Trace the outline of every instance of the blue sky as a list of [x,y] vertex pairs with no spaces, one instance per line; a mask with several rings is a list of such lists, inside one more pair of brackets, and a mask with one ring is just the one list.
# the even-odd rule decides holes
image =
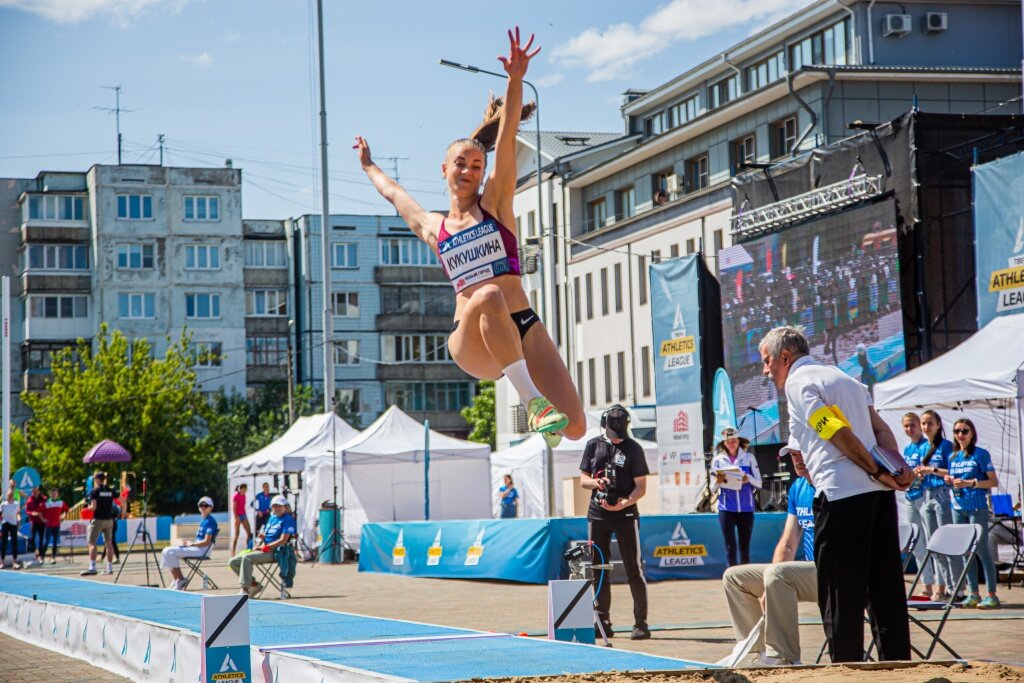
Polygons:
[[[122,85],[125,162],[157,163],[156,135],[166,135],[165,165],[219,166],[229,157],[243,172],[243,211],[246,218],[281,218],[320,211],[314,0],[0,0],[0,63],[4,63],[4,98],[0,108],[0,177],[33,177],[41,170],[84,170],[95,163],[116,163],[114,116],[93,107],[114,107],[114,93],[99,86]],[[354,135],[365,135],[382,167],[391,168],[385,156],[405,157],[398,166],[402,181],[427,208],[447,207],[439,166],[447,142],[470,132],[479,119],[489,90],[503,92],[504,84],[496,78],[443,68],[436,63],[443,58],[501,72],[496,56],[507,47],[505,28],[518,24],[544,48],[527,75],[539,88],[543,130],[621,131],[619,107],[623,90],[658,86],[811,0],[668,0],[662,3],[620,0],[487,2],[405,0],[348,2],[325,0],[328,132],[332,214],[390,212],[361,174],[350,147]]]

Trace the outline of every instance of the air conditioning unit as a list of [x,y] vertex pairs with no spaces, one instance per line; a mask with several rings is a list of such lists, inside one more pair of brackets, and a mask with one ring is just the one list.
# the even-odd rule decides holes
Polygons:
[[666,180],[667,190],[670,193],[677,193],[682,192],[682,178],[677,174],[672,174],[667,176]]
[[902,37],[910,33],[912,29],[912,22],[911,15],[905,14],[889,14],[884,16],[883,25],[883,37]]
[[927,12],[924,18],[924,31],[927,33],[935,33],[947,30],[948,26],[948,14],[941,12]]

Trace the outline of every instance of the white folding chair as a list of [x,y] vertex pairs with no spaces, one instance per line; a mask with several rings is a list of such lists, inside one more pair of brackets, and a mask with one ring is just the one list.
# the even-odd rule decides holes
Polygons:
[[217,534],[214,534],[213,543],[206,547],[206,551],[201,557],[183,557],[182,560],[189,569],[188,573],[184,576],[185,580],[185,584],[180,590],[186,590],[195,576],[199,574],[203,581],[203,590],[217,590],[219,587],[210,576],[201,569],[202,563],[210,559],[211,553],[216,542]]

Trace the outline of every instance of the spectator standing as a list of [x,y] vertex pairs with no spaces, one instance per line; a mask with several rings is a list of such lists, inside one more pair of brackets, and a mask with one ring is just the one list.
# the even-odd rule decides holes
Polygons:
[[48,497],[42,492],[41,486],[35,486],[25,504],[25,510],[30,526],[30,550],[34,551],[36,562],[42,564],[43,556],[46,523],[42,513]]
[[[922,541],[916,544],[914,554],[917,565],[921,567],[927,555],[926,542],[930,534],[927,530],[923,512],[926,501],[924,495],[924,479],[919,470],[926,455],[932,446],[923,433],[919,416],[913,412],[908,412],[903,417],[901,423],[904,431],[910,442],[903,450],[904,461],[914,470],[916,477],[902,498],[903,518],[906,522],[916,525],[923,535]],[[931,600],[933,595],[944,593],[942,581],[933,562],[923,565],[922,580],[923,599]]]
[[895,437],[873,408],[872,398],[863,385],[836,367],[820,364],[809,355],[809,345],[801,331],[790,326],[771,329],[759,346],[765,374],[785,393],[788,407],[791,440],[798,444],[814,485],[815,561],[818,579],[818,601],[832,662],[862,661],[864,656],[864,613],[867,608],[880,660],[909,660],[910,641],[898,528],[897,506],[893,490],[906,490],[915,475],[906,465],[893,474],[876,463],[869,449],[880,446],[899,458]]
[[61,523],[70,507],[61,499],[59,489],[52,487],[48,498],[44,506],[43,514],[45,522],[45,534],[43,547],[40,553],[41,558],[44,558],[47,547],[52,547],[52,552],[50,564],[56,564],[56,556],[60,539]]
[[88,498],[88,508],[93,515],[89,525],[88,536],[89,567],[81,572],[82,576],[96,575],[97,542],[101,534],[104,539],[104,546],[106,562],[103,574],[113,574],[112,566],[114,549],[113,529],[115,492],[106,483],[106,472],[96,472],[93,476],[93,486]]
[[[953,523],[951,489],[944,478],[948,471],[950,457],[953,451],[953,445],[945,436],[941,418],[938,413],[932,410],[925,410],[920,417],[922,430],[929,443],[929,447],[916,471],[923,477],[925,502],[922,511],[926,537],[930,538],[939,527]],[[939,584],[931,599],[943,602],[948,596],[943,588],[953,589],[962,572],[964,563],[962,557],[946,557],[936,560]]]
[[[229,566],[239,577],[239,583],[242,593],[248,593],[250,597],[254,597],[260,586],[253,580],[253,569],[256,564],[276,563],[275,550],[287,543],[296,532],[295,518],[290,514],[287,499],[282,495],[275,495],[271,502],[272,513],[263,530],[263,539],[260,547],[250,552],[245,551],[229,560]],[[290,596],[285,588],[281,589],[281,599],[286,599]]]
[[514,486],[513,479],[511,474],[504,474],[504,485],[499,488],[500,500],[500,518],[516,518],[518,515],[518,501],[519,495],[517,490]]
[[8,542],[11,542],[12,554],[12,565],[16,570],[21,566],[18,560],[18,530],[20,519],[20,505],[14,499],[14,491],[11,487],[7,492],[2,503],[0,503],[0,568],[5,567],[8,546]]
[[247,535],[246,548],[251,546],[253,536],[247,515],[246,494],[248,489],[247,484],[243,483],[235,487],[235,493],[232,498],[232,509],[234,521],[234,525],[231,554],[235,555],[240,529],[244,528]]
[[[718,444],[711,468],[711,473],[715,478],[715,487],[718,491],[717,506],[720,524],[726,548],[728,566],[750,563],[750,544],[754,523],[754,513],[755,509],[754,490],[762,488],[762,480],[756,460],[746,449],[749,444],[748,440],[740,437],[736,428],[730,426],[723,429],[721,433],[722,441]],[[739,483],[739,488],[732,487]]]
[[951,455],[946,482],[953,487],[952,508],[954,523],[961,524],[972,523],[980,526],[981,534],[977,549],[978,558],[984,570],[988,593],[984,599],[980,599],[977,564],[972,562],[968,574],[970,594],[959,604],[963,607],[985,609],[997,609],[1001,606],[996,593],[998,578],[994,561],[989,548],[989,516],[988,499],[989,491],[998,485],[998,479],[989,452],[977,446],[977,433],[972,421],[963,417],[955,422],[953,430],[957,450]]
[[255,510],[255,534],[259,535],[261,529],[266,523],[271,513],[271,502],[272,496],[269,483],[263,482],[261,491],[255,495],[252,506]]
[[211,498],[204,496],[198,500],[198,507],[202,517],[194,541],[182,540],[180,546],[164,548],[161,555],[161,567],[169,569],[173,582],[167,587],[172,590],[182,590],[188,585],[180,569],[180,558],[204,558],[211,552],[219,530],[217,522],[211,514],[213,510],[213,502]]

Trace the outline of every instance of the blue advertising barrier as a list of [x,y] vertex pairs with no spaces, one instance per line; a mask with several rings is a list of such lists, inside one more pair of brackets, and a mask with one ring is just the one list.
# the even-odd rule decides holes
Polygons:
[[[466,520],[363,524],[358,571],[438,578],[495,579],[537,584],[568,577],[568,566],[563,557],[569,542],[587,539],[587,521],[583,518],[554,518],[550,519]],[[717,514],[641,516],[640,532],[645,574],[649,581],[720,578],[726,568],[724,545]],[[769,562],[785,521],[786,513],[757,513],[751,545],[751,561]]]

